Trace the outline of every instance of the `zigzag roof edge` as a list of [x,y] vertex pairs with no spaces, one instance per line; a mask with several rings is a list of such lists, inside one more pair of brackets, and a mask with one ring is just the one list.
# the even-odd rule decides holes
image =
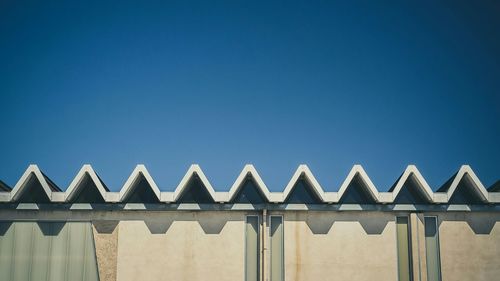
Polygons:
[[396,198],[403,186],[409,178],[413,175],[417,181],[418,185],[417,186],[423,193],[423,194],[429,202],[434,202],[434,194],[427,182],[418,169],[415,165],[408,165],[404,172],[397,183],[392,193],[392,204]]
[[90,164],[84,164],[79,171],[66,190],[64,198],[64,202],[68,202],[76,196],[78,190],[85,187],[80,185],[81,181],[83,180],[86,175],[88,175],[97,188],[104,200],[106,200],[107,189],[104,186],[97,174],[94,170]]
[[472,187],[481,198],[485,202],[489,202],[489,193],[469,165],[462,165],[458,171],[446,194],[447,194],[448,200],[450,200],[457,188],[462,179],[464,179],[467,175],[473,183]]
[[302,164],[299,165],[286,186],[284,191],[282,193],[283,202],[286,201],[292,190],[299,180],[301,176],[303,176],[316,194],[323,202],[327,201],[325,197],[325,193],[323,189],[307,165]]
[[34,164],[30,164],[23,174],[14,187],[10,192],[10,201],[14,201],[18,199],[22,194],[25,188],[27,180],[28,180],[29,176],[33,174],[37,179],[41,185],[48,198],[52,201],[52,190],[47,182],[45,177],[38,167],[38,166]]
[[245,165],[228,192],[216,192],[199,166],[195,164],[191,165],[174,192],[161,192],[154,180],[144,165],[140,164],[136,166],[122,188],[119,192],[109,192],[90,164],[83,165],[66,190],[62,192],[44,175],[36,164],[29,165],[10,192],[0,192],[0,202],[14,202],[24,193],[28,179],[32,175],[36,177],[51,202],[70,202],[80,188],[84,187],[79,185],[87,173],[105,200],[110,203],[122,201],[133,186],[134,182],[141,173],[143,175],[161,202],[171,203],[177,201],[193,175],[197,175],[212,198],[216,202],[231,202],[243,184],[246,176],[250,176],[254,179],[257,186],[269,202],[280,203],[284,202],[302,174],[322,201],[328,203],[336,203],[345,194],[347,187],[357,174],[364,182],[365,188],[370,192],[377,203],[393,203],[407,180],[412,176],[416,179],[417,186],[431,203],[447,204],[455,192],[461,180],[465,178],[467,182],[485,203],[500,203],[500,192],[488,191],[469,165],[462,165],[459,169],[446,192],[433,192],[423,176],[415,165],[408,165],[403,173],[394,186],[393,192],[379,192],[361,165],[354,165],[341,186],[338,192],[325,192],[310,170],[306,165],[299,165],[286,186],[283,192],[270,192],[266,185],[253,165],[249,164]]
[[256,184],[256,186],[266,198],[269,202],[271,198],[270,192],[264,182],[255,168],[252,164],[246,164],[227,193],[224,193],[225,196],[221,196],[220,201],[224,202],[228,202],[232,201],[246,180],[248,176],[252,177]]
[[119,201],[122,202],[129,195],[140,176],[142,175],[148,183],[158,200],[161,201],[161,192],[145,166],[142,164],[138,164],[134,169],[121,189],[119,193]]
[[378,189],[375,186],[362,166],[356,163],[351,169],[348,175],[342,184],[338,192],[338,200],[340,200],[346,191],[349,185],[354,179],[357,174],[360,177],[364,184],[364,188],[369,192],[373,199],[377,202],[381,202]]
[[[209,181],[203,172],[200,166],[196,164],[192,164],[176,188],[173,194],[171,199],[175,202],[177,201],[189,182],[189,181],[193,176],[197,175],[210,195],[215,202],[218,198],[214,189]],[[164,196],[167,198],[169,196]]]

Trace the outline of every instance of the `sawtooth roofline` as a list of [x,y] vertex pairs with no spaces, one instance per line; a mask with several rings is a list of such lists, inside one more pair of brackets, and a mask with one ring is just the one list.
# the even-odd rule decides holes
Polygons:
[[447,204],[463,181],[468,190],[484,204],[491,204],[500,203],[500,192],[487,190],[469,165],[463,165],[448,182],[446,188],[439,191],[434,192],[415,165],[409,165],[388,192],[379,192],[361,165],[354,165],[341,185],[338,192],[326,192],[306,165],[299,165],[282,192],[270,192],[268,188],[253,165],[249,164],[245,165],[228,192],[220,192],[216,191],[198,164],[191,165],[178,185],[173,192],[162,192],[145,166],[141,164],[136,166],[119,192],[110,192],[94,170],[90,164],[84,164],[66,190],[62,191],[47,177],[41,171],[38,166],[31,164],[26,170],[13,188],[9,191],[0,191],[0,202],[7,203],[14,203],[27,191],[27,184],[30,179],[36,179],[51,202],[56,203],[69,203],[86,186],[82,184],[84,177],[89,177],[106,203],[117,203],[124,202],[140,178],[143,177],[160,203],[168,203],[175,204],[187,190],[190,181],[194,178],[198,179],[210,198],[215,203],[232,203],[238,193],[249,178],[253,180],[255,186],[268,203],[285,203],[299,181],[305,181],[313,194],[319,199],[320,203],[331,204],[338,203],[348,191],[351,184],[356,178],[360,179],[360,188],[377,204],[393,204],[407,182],[411,180],[418,193],[422,195],[429,204]]

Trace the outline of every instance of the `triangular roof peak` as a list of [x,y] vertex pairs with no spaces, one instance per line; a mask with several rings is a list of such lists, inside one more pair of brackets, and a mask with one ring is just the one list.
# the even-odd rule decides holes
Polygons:
[[37,165],[31,164],[27,168],[10,193],[10,200],[13,201],[19,199],[25,190],[26,184],[31,176],[34,176],[38,181],[42,187],[49,200],[52,198],[52,192],[59,192],[60,190],[52,181],[41,172]]
[[161,194],[160,190],[151,176],[144,164],[138,164],[134,169],[125,183],[119,193],[119,201],[121,202],[126,199],[133,190],[138,181],[143,177],[151,188],[158,200],[162,199],[161,198]]
[[198,164],[192,164],[176,188],[173,194],[172,198],[168,198],[167,200],[171,199],[174,202],[178,200],[189,183],[192,177],[196,176],[198,177],[209,194],[214,201],[216,200],[216,192]]
[[70,184],[65,193],[64,200],[66,202],[70,202],[77,195],[79,190],[85,187],[81,185],[83,179],[88,175],[92,181],[97,188],[103,199],[106,200],[106,194],[108,191],[107,187],[104,184],[99,177],[90,164],[84,164]]
[[338,192],[338,199],[339,201],[346,192],[349,185],[356,179],[356,175],[360,180],[361,178],[363,188],[370,194],[371,198],[375,200],[375,202],[379,202],[379,193],[377,189],[361,165],[357,164],[353,166],[348,175],[342,184]]
[[396,183],[391,189],[392,193],[392,199],[395,200],[397,196],[406,182],[412,177],[416,182],[416,186],[421,192],[429,202],[433,202],[433,192],[425,179],[415,165],[408,165],[407,167]]
[[484,202],[488,201],[488,192],[477,176],[469,165],[462,165],[456,174],[453,180],[449,186],[446,192],[448,200],[452,197],[458,186],[462,180],[465,180],[465,183],[469,185],[472,189],[479,197]]
[[225,198],[221,198],[220,201],[224,202],[228,202],[232,201],[248,178],[252,178],[256,186],[259,190],[266,198],[268,201],[270,198],[270,193],[267,187],[264,182],[255,168],[252,164],[246,164],[240,173],[231,187]]
[[323,189],[307,165],[301,163],[298,167],[290,180],[285,188],[283,192],[283,196],[282,201],[284,201],[288,198],[294,187],[302,178],[306,181],[313,191],[321,201],[325,202],[325,193]]

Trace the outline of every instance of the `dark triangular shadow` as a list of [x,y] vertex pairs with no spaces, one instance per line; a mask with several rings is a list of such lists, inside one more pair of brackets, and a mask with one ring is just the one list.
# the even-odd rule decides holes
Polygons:
[[321,204],[322,202],[320,198],[316,194],[311,185],[301,176],[294,186],[286,199],[284,203],[289,204]]
[[333,225],[335,221],[335,217],[330,215],[324,215],[326,216],[315,217],[317,216],[312,217],[312,218],[308,216],[306,219],[306,223],[309,228],[313,234],[319,234],[323,235],[328,234]]
[[97,233],[104,234],[110,234],[114,232],[119,223],[119,221],[115,220],[111,220],[109,221],[93,221],[92,223],[97,232]]
[[228,219],[224,216],[197,216],[197,219],[200,226],[203,230],[205,234],[220,234],[223,229],[227,223]]
[[372,204],[376,202],[370,194],[367,187],[360,176],[357,174],[349,184],[339,201],[340,204]]
[[259,204],[263,204],[268,202],[266,198],[256,184],[252,177],[247,177],[239,190],[235,196],[231,203],[239,203],[254,204],[252,205]]
[[73,203],[105,203],[104,199],[96,185],[90,176],[87,172],[79,184],[77,193],[70,202]]
[[499,222],[500,220],[499,218],[486,213],[484,214],[476,214],[473,216],[470,215],[466,216],[466,221],[469,226],[475,234],[484,235],[489,235],[492,231],[495,226],[495,224]]
[[188,203],[207,204],[214,203],[214,201],[206,188],[200,179],[197,175],[193,175],[189,180],[185,188],[176,203]]
[[453,175],[440,187],[438,189],[436,192],[447,192],[451,186],[452,183],[456,176],[457,176],[458,172],[457,172]]
[[0,192],[9,192],[11,191],[11,187],[2,181],[0,179]]
[[61,190],[53,181],[42,172],[41,173],[45,180],[51,190],[52,191],[56,192],[60,192]]
[[494,184],[489,187],[488,190],[490,192],[500,192],[500,180],[497,180]]
[[161,220],[153,218],[151,219],[145,219],[144,222],[151,234],[165,234],[174,222],[174,218],[172,217],[168,217],[170,218],[162,218]]
[[16,201],[16,203],[50,203],[50,200],[38,179],[33,173],[31,173],[25,183],[24,182],[25,186],[20,197]]
[[57,236],[61,231],[64,228],[65,224],[64,222],[37,222],[37,224],[39,227],[42,233],[46,236]]
[[158,203],[160,202],[158,198],[154,192],[151,186],[146,179],[141,173],[132,185],[128,195],[123,201],[125,203]]
[[0,236],[4,236],[8,230],[11,226],[12,225],[12,221],[1,221],[0,224]]
[[482,200],[472,187],[470,183],[468,183],[464,176],[460,181],[457,187],[448,201],[448,204],[483,204]]
[[403,185],[400,191],[394,201],[394,204],[425,204],[429,203],[419,186],[417,181],[414,175],[411,175],[406,181]]
[[382,234],[391,218],[389,218],[384,216],[384,218],[373,219],[373,218],[361,216],[359,219],[359,222],[362,227],[368,235],[378,235]]

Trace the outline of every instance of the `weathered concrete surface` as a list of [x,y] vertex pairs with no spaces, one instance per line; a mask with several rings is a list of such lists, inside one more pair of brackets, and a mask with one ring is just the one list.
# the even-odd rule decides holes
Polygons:
[[440,225],[439,229],[442,281],[483,281],[500,280],[500,214],[496,213],[437,213]]
[[118,235],[118,228],[117,226],[118,222],[112,221],[93,221],[93,231],[99,275],[101,281],[116,281],[117,261]]
[[136,280],[174,280],[178,281],[211,280],[244,280],[244,265],[245,213],[241,212],[183,212],[149,213],[146,221],[121,221],[119,225],[118,265],[117,280],[121,281]]
[[285,224],[285,279],[291,281],[327,280],[374,281],[388,281],[397,279],[397,258],[394,214],[371,212],[349,212],[336,213],[328,212],[286,212],[284,216]]

